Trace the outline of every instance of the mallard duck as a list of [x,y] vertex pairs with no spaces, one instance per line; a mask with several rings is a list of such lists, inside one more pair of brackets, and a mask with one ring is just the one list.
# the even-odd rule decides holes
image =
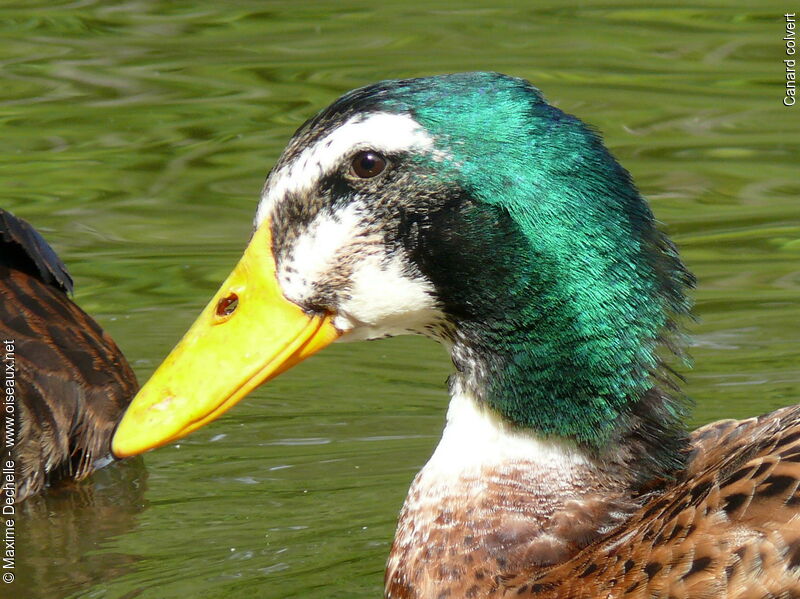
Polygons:
[[550,104],[528,81],[492,73],[468,73],[379,83],[346,94],[300,127],[267,178],[255,220],[254,232],[240,262],[189,331],[131,403],[112,441],[116,456],[133,455],[175,440],[216,418],[256,387],[334,341],[382,338],[406,333],[427,335],[446,346],[454,364],[446,426],[434,454],[413,481],[400,516],[386,571],[384,596],[392,599],[516,597],[800,597],[800,427],[797,406],[745,421],[720,421],[688,434],[685,428],[686,404],[670,364],[681,351],[681,323],[692,307],[686,291],[695,283],[634,184],[592,129]]
[[113,431],[138,387],[135,376],[118,347],[99,325],[69,298],[74,284],[65,266],[41,235],[29,223],[0,208],[0,298],[0,332],[3,361],[4,415],[10,415],[14,422],[13,431],[4,429],[5,465],[9,455],[16,476],[3,495],[20,501],[63,479],[83,479],[111,457],[110,444]]

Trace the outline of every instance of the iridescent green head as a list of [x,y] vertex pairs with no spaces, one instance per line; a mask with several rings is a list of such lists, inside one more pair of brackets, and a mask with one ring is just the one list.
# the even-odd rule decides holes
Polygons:
[[295,135],[265,185],[256,225],[271,227],[278,280],[285,297],[308,311],[333,313],[336,326],[350,338],[374,338],[412,332],[430,335],[448,344],[458,371],[452,382],[458,392],[470,392],[515,425],[601,449],[633,426],[642,426],[642,435],[677,437],[680,432],[681,405],[653,388],[665,374],[662,348],[675,329],[674,319],[690,311],[685,289],[693,284],[673,245],[655,226],[653,215],[628,175],[604,146],[599,136],[577,119],[548,104],[537,89],[524,80],[493,73],[470,73],[410,80],[388,81],[350,92],[304,125]]

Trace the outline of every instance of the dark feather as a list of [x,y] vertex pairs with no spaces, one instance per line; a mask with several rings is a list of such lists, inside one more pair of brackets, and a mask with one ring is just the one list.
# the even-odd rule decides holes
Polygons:
[[29,224],[5,211],[0,211],[0,236],[3,250],[0,270],[0,337],[13,342],[11,352],[4,343],[2,355],[4,362],[13,361],[15,372],[15,406],[16,444],[6,450],[14,461],[17,474],[17,501],[39,492],[48,485],[64,478],[82,479],[93,471],[99,459],[110,455],[110,440],[117,423],[138,387],[134,374],[118,347],[96,322],[65,295],[72,290],[72,281],[65,267],[51,247]]
[[0,208],[0,240],[2,244],[2,264],[36,277],[44,283],[58,288],[67,293],[73,293],[73,281],[65,265],[41,235],[29,224],[29,223]]

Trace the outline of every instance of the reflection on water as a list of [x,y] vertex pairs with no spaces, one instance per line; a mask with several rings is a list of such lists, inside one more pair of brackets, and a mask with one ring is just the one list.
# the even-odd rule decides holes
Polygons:
[[56,588],[64,595],[84,589],[102,580],[111,580],[132,571],[137,556],[102,549],[114,538],[134,530],[137,524],[137,517],[147,506],[145,496],[147,475],[142,458],[137,458],[107,467],[93,476],[92,481],[60,485],[48,493],[30,498],[18,506],[17,529],[17,552],[19,556],[16,586],[25,590],[23,596],[27,599],[52,599]]
[[[698,277],[696,334],[687,389],[696,401],[695,423],[756,414],[795,401],[799,392],[800,250],[797,113],[780,106],[780,19],[786,7],[768,3],[749,10],[714,1],[703,8],[674,2],[643,8],[625,0],[565,7],[561,3],[461,2],[456,10],[424,3],[238,1],[178,3],[152,0],[29,2],[3,8],[0,39],[3,85],[0,95],[2,205],[41,227],[76,276],[76,300],[110,331],[145,381],[236,261],[246,242],[262,179],[295,128],[345,90],[384,78],[478,69],[503,71],[533,80],[554,103],[594,124],[638,182]],[[302,597],[376,597],[397,511],[412,476],[429,454],[442,427],[448,364],[443,351],[424,339],[403,339],[334,347],[259,391],[211,427],[145,457],[149,477],[146,491],[140,469],[98,486],[83,486],[26,504],[18,561],[26,597]]]

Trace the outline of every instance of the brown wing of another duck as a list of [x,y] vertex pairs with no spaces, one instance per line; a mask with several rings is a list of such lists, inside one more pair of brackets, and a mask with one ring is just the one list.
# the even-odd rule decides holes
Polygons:
[[91,473],[103,457],[110,456],[111,436],[123,412],[138,388],[135,375],[118,347],[96,322],[71,300],[72,280],[64,265],[42,236],[27,222],[0,208],[0,334],[4,392],[7,378],[6,364],[13,363],[15,436],[14,443],[5,448],[15,462],[16,480],[16,500],[20,501],[61,479],[81,479]]

